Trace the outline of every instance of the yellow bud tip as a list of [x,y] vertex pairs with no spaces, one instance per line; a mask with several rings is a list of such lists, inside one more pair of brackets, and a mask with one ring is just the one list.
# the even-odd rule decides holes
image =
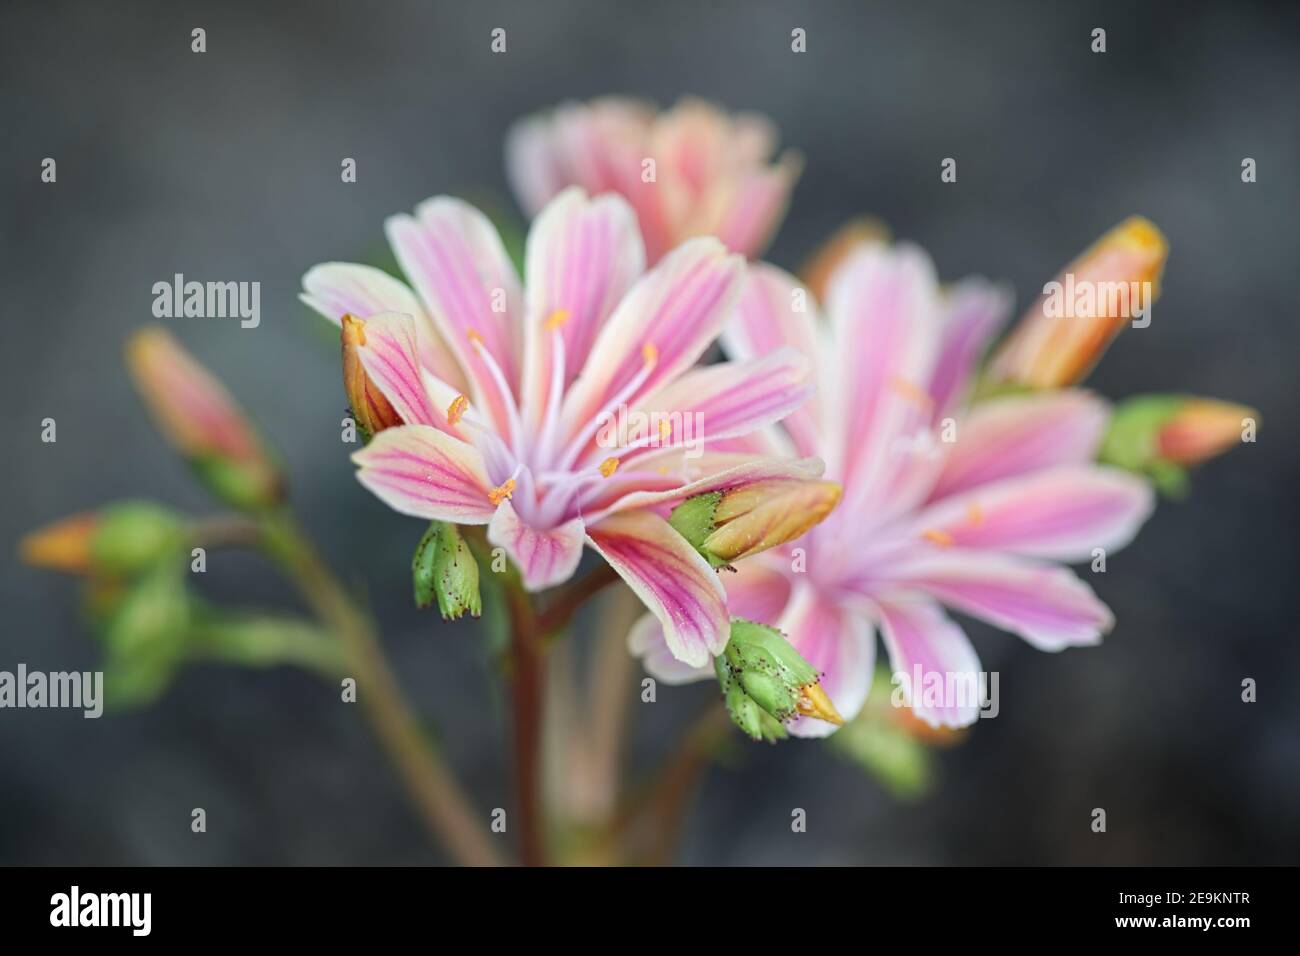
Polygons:
[[952,535],[940,529],[928,529],[922,532],[922,537],[927,540],[941,547],[946,548],[951,547],[954,542]]
[[657,362],[659,353],[657,347],[652,343],[645,343],[642,348],[643,361],[648,365],[653,365]]
[[618,458],[611,457],[604,460],[599,467],[600,472],[603,477],[608,478],[612,476],[618,468],[620,463]]
[[462,394],[456,397],[450,404],[446,414],[447,422],[449,426],[454,426],[461,420],[468,406],[469,402],[468,397]]
[[555,331],[562,327],[571,317],[571,313],[569,310],[557,309],[550,314],[543,324],[546,331]]
[[79,574],[88,574],[92,567],[91,543],[97,526],[97,516],[88,513],[71,516],[26,535],[19,543],[20,558],[31,566]]
[[493,506],[499,505],[502,501],[510,499],[516,487],[516,482],[514,478],[510,478],[498,487],[490,491],[488,496],[490,501]]
[[803,686],[796,707],[797,711],[802,715],[819,719],[840,726],[844,725],[844,720],[829,697],[822,688],[819,682]]
[[350,313],[345,313],[342,319],[343,340],[345,344],[353,344],[360,346],[366,346],[365,321]]

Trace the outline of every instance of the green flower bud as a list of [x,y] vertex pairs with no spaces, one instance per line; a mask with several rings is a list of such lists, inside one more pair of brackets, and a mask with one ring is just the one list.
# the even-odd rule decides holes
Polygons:
[[147,569],[166,557],[178,555],[185,541],[182,522],[173,512],[148,502],[128,501],[107,507],[101,511],[70,516],[28,534],[20,543],[20,551],[24,561],[34,566],[89,576],[114,575],[133,576]]
[[455,524],[435,521],[431,524],[416,549],[412,565],[414,590],[416,605],[422,608],[430,606],[436,600],[443,619],[457,620],[467,611],[476,618],[481,615],[482,608],[479,587],[479,569],[473,556]]
[[730,640],[722,655],[715,659],[715,667],[728,709],[734,722],[753,739],[775,740],[786,736],[782,723],[800,715],[815,717],[838,725],[844,722],[819,684],[819,674],[775,628],[738,618],[732,620]]

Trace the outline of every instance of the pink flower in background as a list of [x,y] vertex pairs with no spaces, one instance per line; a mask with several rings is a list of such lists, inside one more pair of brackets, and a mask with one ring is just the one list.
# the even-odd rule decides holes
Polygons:
[[685,239],[703,235],[715,235],[731,250],[752,259],[762,253],[783,216],[802,162],[794,152],[786,152],[773,164],[778,134],[769,120],[756,114],[728,114],[706,101],[687,98],[663,114],[640,100],[610,97],[583,103],[567,103],[517,122],[508,135],[506,147],[507,174],[523,209],[531,218],[568,185],[578,185],[593,195],[611,190],[625,197],[636,211],[649,259],[652,264]]
[[[661,516],[668,503],[685,495],[778,478],[815,478],[821,462],[783,462],[693,457],[687,444],[742,436],[778,420],[809,398],[809,361],[794,347],[703,369],[691,368],[718,335],[742,288],[746,263],[712,238],[690,239],[649,272],[633,209],[615,194],[592,199],[573,187],[550,202],[530,229],[524,289],[492,225],[477,209],[455,198],[437,197],[385,224],[394,252],[415,289],[366,266],[334,263],[314,267],[304,278],[304,300],[336,322],[348,315],[345,344],[402,424],[383,428],[355,457],[360,481],[393,509],[416,517],[487,527],[488,541],[509,553],[531,591],[559,584],[574,574],[585,542],[602,554],[661,620],[674,654],[701,665],[726,645],[729,623],[720,576]],[[650,430],[606,433],[621,411],[659,415]]]
[[[941,293],[929,257],[915,248],[867,244],[852,252],[832,276],[826,306],[830,322],[819,322],[811,296],[791,277],[768,264],[751,265],[738,309],[722,340],[733,360],[746,360],[785,346],[803,349],[816,363],[819,394],[764,437],[768,447],[825,457],[828,477],[844,484],[843,504],[825,521],[783,553],[768,552],[725,578],[731,614],[778,626],[823,676],[822,685],[846,719],[860,711],[871,683],[878,630],[895,673],[961,675],[978,673],[981,665],[968,638],[943,606],[989,622],[1047,651],[1097,643],[1112,624],[1112,615],[1087,584],[1058,562],[1090,560],[1096,547],[1112,551],[1128,543],[1153,507],[1153,495],[1144,479],[1093,463],[1110,415],[1104,402],[1081,389],[1007,396],[968,406],[967,397],[976,363],[1010,306],[1003,293],[979,280],[967,280]],[[682,663],[662,642],[656,622],[647,618],[637,624],[628,640],[653,674],[675,682],[713,674]],[[933,725],[962,726],[976,719],[978,705],[910,699],[917,714]],[[820,736],[834,731],[831,724],[799,717],[789,728],[795,735]]]

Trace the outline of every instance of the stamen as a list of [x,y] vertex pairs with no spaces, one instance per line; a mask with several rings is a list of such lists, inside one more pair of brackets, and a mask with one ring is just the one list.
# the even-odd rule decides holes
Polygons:
[[452,401],[447,410],[446,416],[448,425],[454,427],[461,419],[469,405],[469,400],[464,394],[460,394]]
[[983,524],[984,518],[984,512],[977,502],[972,502],[968,505],[966,513],[968,521],[972,526],[977,527]]
[[642,347],[643,365],[640,371],[600,409],[569,444],[561,456],[557,466],[563,468],[570,467],[600,427],[605,418],[639,390],[649,378],[658,360],[658,349],[651,343],[647,343]]
[[516,402],[502,370],[484,343],[482,336],[472,328],[466,330],[467,337],[489,374],[498,392],[506,413],[507,421],[510,432],[510,447],[517,457],[519,452],[518,443],[523,431]]
[[553,331],[557,330],[565,324],[571,317],[571,311],[563,309],[557,309],[550,314],[543,324],[546,331]]
[[515,478],[509,478],[504,483],[490,491],[488,496],[490,501],[493,506],[497,506],[503,501],[511,498],[516,487],[516,482]]
[[662,443],[668,441],[672,432],[672,425],[670,419],[661,419],[659,426],[659,439]]
[[940,529],[928,529],[923,531],[921,537],[943,548],[951,547],[954,542],[952,535]]
[[603,477],[608,478],[612,476],[619,467],[620,462],[617,457],[611,457],[606,459],[599,465],[599,471]]
[[[562,398],[565,382],[565,371],[567,361],[563,336],[560,331],[560,325],[570,314],[565,310],[558,310],[545,325],[551,332],[551,372],[546,407],[540,432],[536,445],[536,462],[548,462],[555,439],[555,431],[558,426]],[[560,322],[551,323],[559,315],[565,316]]]

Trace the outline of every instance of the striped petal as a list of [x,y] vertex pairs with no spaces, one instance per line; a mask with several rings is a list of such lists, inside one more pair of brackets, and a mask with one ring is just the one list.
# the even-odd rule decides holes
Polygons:
[[649,511],[636,511],[611,516],[587,528],[587,539],[641,599],[661,624],[667,644],[674,658],[695,667],[706,665],[726,647],[730,629],[725,592],[717,573],[666,521]]
[[981,548],[1069,562],[1087,560],[1095,549],[1116,550],[1128,544],[1154,508],[1154,496],[1148,482],[1127,472],[1090,465],[1066,465],[976,487],[934,503],[916,517],[917,532],[962,548]]
[[981,664],[973,646],[964,632],[935,602],[923,597],[912,596],[876,601],[883,637],[890,659],[891,670],[904,690],[904,699],[918,717],[932,726],[961,727],[975,723],[979,714]]
[[900,465],[898,455],[900,442],[931,422],[932,406],[927,390],[940,342],[940,300],[932,262],[922,251],[904,245],[893,249],[873,243],[853,252],[832,278],[828,306],[838,353],[827,403],[843,417],[832,439],[828,433],[826,451],[832,472],[843,479],[846,490],[844,509],[869,520],[882,513],[892,474]]
[[898,588],[923,592],[956,609],[1018,635],[1042,651],[1057,651],[1069,646],[1096,644],[1113,625],[1113,616],[1088,585],[1070,571],[1062,567],[996,553],[951,549],[935,551],[900,563],[889,572]]
[[468,524],[486,524],[493,516],[495,509],[489,499],[490,485],[480,453],[474,447],[432,427],[421,425],[405,425],[383,430],[362,450],[351,457],[359,467],[358,480],[395,511],[429,520],[440,520]]
[[418,206],[415,217],[399,215],[388,218],[385,228],[399,263],[425,303],[433,321],[469,378],[477,405],[489,410],[503,432],[509,427],[499,383],[473,344],[477,340],[500,370],[506,390],[517,390],[520,359],[519,325],[522,312],[519,281],[498,234],[486,216],[465,201],[441,195]]
[[[744,286],[733,315],[724,328],[721,341],[728,354],[735,359],[754,359],[786,347],[798,349],[816,364],[823,334],[819,328],[816,304],[810,291],[791,275],[767,263],[754,263],[747,268]],[[783,422],[801,455],[816,454],[819,443],[818,420],[820,397],[815,394],[805,405],[790,414]]]
[[802,161],[795,152],[787,152],[775,167],[754,169],[734,179],[727,180],[715,187],[711,202],[713,209],[711,233],[717,236],[728,248],[749,258],[756,257],[764,251],[785,214],[792,191],[802,169]]
[[357,352],[367,375],[384,395],[405,424],[438,425],[439,419],[445,424],[445,416],[436,414],[425,386],[425,380],[416,355],[416,335],[414,321],[410,316],[394,313],[381,313],[363,321],[361,340]]
[[1109,419],[1108,405],[1088,392],[1071,390],[1059,392],[999,398],[979,403],[957,425],[955,439],[931,495],[932,501],[997,480],[1058,465],[1090,462],[1095,456]]
[[464,391],[464,373],[414,293],[401,281],[374,267],[359,264],[333,262],[316,265],[304,275],[301,301],[338,325],[343,315],[349,313],[365,320],[380,313],[394,312],[411,316],[415,324],[417,348],[421,363],[436,376],[459,390]]
[[573,437],[611,405],[633,405],[643,396],[669,382],[693,365],[720,331],[740,291],[745,262],[738,256],[729,254],[716,239],[702,238],[689,241],[669,254],[660,265],[637,282],[600,331],[581,373],[564,401],[565,434]]
[[979,360],[1010,314],[1011,296],[1006,289],[981,279],[968,279],[954,285],[946,297],[943,308],[943,340],[929,385],[929,391],[934,403],[934,416],[936,421],[965,400]]
[[504,548],[520,571],[527,591],[540,591],[564,582],[572,576],[580,560],[584,543],[584,524],[581,518],[575,518],[559,526],[547,529],[534,529],[520,520],[508,499],[499,505],[488,526],[487,534],[490,544]]
[[526,419],[536,426],[544,415],[552,380],[553,334],[546,330],[549,323],[563,317],[556,330],[563,340],[565,366],[559,379],[562,387],[567,386],[583,365],[601,326],[645,269],[645,254],[635,215],[623,199],[611,193],[590,201],[580,188],[570,188],[553,200],[533,224],[527,241],[526,264],[527,295],[526,362],[524,373],[524,402]]
[[[791,349],[783,349],[762,358],[751,361],[717,363],[687,372],[669,385],[646,398],[642,406],[631,413],[633,421],[659,422],[667,426],[661,434],[649,434],[653,448],[687,447],[695,450],[720,440],[745,435],[782,419],[807,401],[814,390],[808,380],[811,365],[804,356]],[[621,443],[632,436],[620,436]]]

